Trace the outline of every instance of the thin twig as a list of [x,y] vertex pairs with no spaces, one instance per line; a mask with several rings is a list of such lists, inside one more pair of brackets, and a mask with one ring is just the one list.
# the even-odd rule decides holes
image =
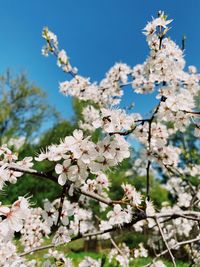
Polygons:
[[150,170],[151,162],[149,159],[147,164],[146,171],[146,193],[147,199],[149,202],[150,198]]
[[131,129],[127,131],[121,132],[117,132],[119,131],[109,133],[110,136],[117,134],[124,136],[126,136],[134,132],[134,130],[139,126],[137,125],[135,126]]
[[[152,123],[155,117],[159,110],[160,105],[163,100],[162,96],[161,99],[159,103],[153,113],[151,117],[148,121],[149,126],[148,131],[148,140],[147,138],[148,144],[148,150],[150,154],[151,148],[151,140],[152,136],[151,129]],[[146,170],[146,193],[147,199],[149,202],[150,198],[150,172],[151,162],[152,161],[148,160]]]
[[[177,242],[176,244],[169,248],[171,249],[175,249],[180,246],[189,244],[194,243],[200,241],[200,237],[192,239],[189,240],[186,240],[181,242]],[[159,258],[167,253],[168,253],[168,249],[165,250],[158,254],[156,256],[152,261],[152,262],[144,266],[144,267],[148,267]]]
[[163,232],[160,224],[158,218],[155,218],[157,225],[159,229],[159,231],[166,246],[172,260],[173,266],[176,267],[176,264],[175,259],[168,244]]
[[128,267],[125,256],[124,254],[113,239],[114,238],[110,237],[110,240],[113,245],[121,255],[124,259],[125,267]]

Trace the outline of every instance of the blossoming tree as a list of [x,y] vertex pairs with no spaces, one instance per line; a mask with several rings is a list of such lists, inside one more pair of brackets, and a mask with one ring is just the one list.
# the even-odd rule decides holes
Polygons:
[[[53,169],[51,173],[40,172],[35,169],[31,157],[27,157],[19,161],[17,156],[6,144],[0,147],[0,186],[2,190],[6,182],[15,183],[20,176],[27,173],[58,183],[62,189],[61,197],[52,202],[44,200],[44,209],[34,208],[26,197],[20,197],[10,206],[1,204],[0,209],[1,220],[0,225],[0,266],[7,266],[57,266],[56,262],[61,261],[63,266],[73,266],[72,260],[56,250],[56,246],[68,243],[79,238],[108,239],[113,247],[110,252],[107,260],[110,266],[116,262],[121,266],[130,266],[134,257],[147,257],[148,251],[144,244],[140,244],[132,252],[126,243],[118,244],[112,234],[118,229],[128,229],[130,233],[141,232],[147,227],[152,234],[148,241],[149,247],[153,248],[155,256],[147,266],[161,267],[166,265],[158,258],[168,254],[176,267],[176,252],[184,247],[192,264],[200,263],[200,235],[199,231],[200,213],[200,196],[199,175],[200,165],[195,164],[185,165],[181,158],[181,149],[172,145],[169,138],[177,132],[184,132],[191,123],[195,126],[194,135],[200,136],[200,128],[198,120],[200,114],[195,105],[195,98],[199,92],[200,76],[197,72],[195,67],[191,66],[185,71],[184,49],[181,49],[167,36],[171,22],[163,12],[159,12],[158,17],[149,22],[144,29],[150,53],[145,62],[132,68],[125,64],[117,63],[107,72],[105,78],[99,83],[91,82],[89,78],[82,77],[79,73],[77,68],[72,66],[65,51],[60,49],[56,35],[45,27],[42,35],[46,42],[42,50],[45,56],[52,54],[57,58],[57,65],[72,78],[60,84],[60,92],[87,102],[88,104],[83,110],[83,119],[79,123],[79,128],[74,131],[72,136],[67,136],[57,144],[53,144],[40,152],[34,160],[41,161],[51,161]],[[132,163],[135,170],[145,172],[146,178],[146,193],[141,193],[124,179],[122,186],[124,194],[121,199],[110,199],[109,192],[113,182],[108,179],[109,171],[131,156],[130,150],[131,146],[128,142],[129,135],[141,142],[140,158]],[[147,94],[155,91],[158,103],[147,119],[140,114],[118,108],[124,91],[127,86],[139,94]],[[164,203],[161,209],[157,210],[151,199],[150,173],[157,171],[158,167],[162,169],[162,174],[168,177],[166,186],[173,198],[173,204]],[[105,265],[105,259],[96,260],[86,256],[80,263],[80,267],[94,266],[99,267]],[[49,249],[42,264],[34,260],[27,260],[25,255]],[[92,199],[99,204],[99,210],[107,213],[106,217],[96,217],[98,223],[94,222],[95,215],[90,206]],[[24,248],[24,252],[18,252],[13,239],[15,232],[21,232],[20,241]],[[99,128],[101,133],[97,142],[92,141],[91,134]],[[52,242],[48,245],[42,245],[44,236],[52,236]],[[69,196],[78,195],[79,201],[70,203]]]

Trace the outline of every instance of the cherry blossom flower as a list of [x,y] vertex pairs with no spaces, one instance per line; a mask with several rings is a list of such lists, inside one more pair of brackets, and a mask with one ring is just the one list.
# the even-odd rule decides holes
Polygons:
[[128,210],[123,210],[121,206],[118,204],[114,205],[114,206],[113,210],[108,212],[107,214],[107,218],[109,218],[109,223],[112,225],[117,225],[115,224],[122,225],[123,223],[127,223],[130,222],[132,217],[131,215],[131,211],[130,207]]
[[23,225],[23,222],[27,217],[30,211],[29,210],[29,204],[27,199],[23,197],[19,197],[17,201],[16,201],[12,204],[11,208],[4,207],[0,208],[0,215],[2,215],[6,217],[5,219],[0,222],[0,233],[5,237],[11,233],[18,232],[22,229]]
[[142,197],[139,191],[138,193],[135,188],[136,187],[131,186],[133,185],[128,184],[124,185],[126,184],[122,184],[122,188],[123,188],[125,194],[130,201],[131,199],[131,203],[135,206],[136,206],[136,207],[140,205],[142,201]]
[[65,227],[64,226],[60,226],[57,231],[53,238],[53,240],[52,240],[55,245],[59,245],[61,243],[67,243],[71,241],[71,237],[70,236],[72,233]]
[[61,166],[61,164],[57,164],[55,167],[55,170],[58,175],[59,173],[58,182],[60,185],[64,185],[68,178],[71,181],[75,181],[75,180],[77,176],[78,169],[77,165],[71,165],[71,160],[69,159],[67,160],[65,160]]

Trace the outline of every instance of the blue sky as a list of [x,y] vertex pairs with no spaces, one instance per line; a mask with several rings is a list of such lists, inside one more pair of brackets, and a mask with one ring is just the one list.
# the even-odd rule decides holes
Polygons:
[[[3,73],[8,67],[15,73],[25,71],[28,75],[29,79],[46,91],[48,95],[48,102],[53,105],[60,111],[64,118],[70,118],[73,114],[70,98],[63,97],[58,91],[58,82],[66,79],[65,75],[56,65],[55,58],[52,57],[46,58],[41,55],[41,48],[44,42],[41,36],[41,31],[44,26],[48,26],[52,31],[56,33],[60,41],[60,47],[66,50],[71,59],[71,63],[79,68],[79,73],[86,77],[90,76],[93,81],[102,79],[106,71],[116,62],[125,62],[132,66],[144,61],[148,53],[148,48],[143,35],[142,31],[147,21],[151,20],[151,16],[156,16],[158,10],[164,10],[170,17],[174,19],[170,33],[173,40],[180,44],[183,33],[187,36],[186,47],[186,58],[188,65],[193,64],[200,68],[200,26],[200,1],[194,0],[187,1],[183,0],[170,1],[170,0],[101,0],[61,0],[57,1],[47,0],[22,0],[18,1],[14,0],[0,0],[0,32],[1,36],[0,47],[0,73]],[[155,103],[154,96],[144,97],[131,94],[131,90],[127,90],[124,100],[122,104],[124,106],[130,103],[130,99],[136,103],[136,110],[145,114]]]

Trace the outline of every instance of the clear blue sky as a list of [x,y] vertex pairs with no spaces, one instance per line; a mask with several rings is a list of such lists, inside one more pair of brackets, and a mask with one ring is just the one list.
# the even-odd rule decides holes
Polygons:
[[[171,37],[180,44],[183,33],[187,35],[186,50],[186,58],[189,65],[193,64],[200,68],[200,1],[196,0],[178,0],[174,1],[170,0],[78,0],[61,0],[57,1],[47,0],[19,0],[0,0],[0,33],[1,37],[0,46],[0,73],[4,72],[8,67],[16,73],[22,71],[26,71],[30,80],[45,90],[48,95],[48,102],[53,105],[62,113],[64,118],[70,118],[73,113],[70,99],[62,96],[58,91],[58,82],[65,80],[65,76],[57,66],[53,57],[46,58],[41,55],[41,48],[44,43],[41,37],[41,33],[43,26],[48,26],[52,31],[56,33],[60,41],[60,46],[66,50],[71,59],[72,64],[78,67],[81,75],[90,76],[92,80],[99,80],[103,78],[105,72],[116,62],[125,62],[132,66],[143,62],[147,56],[148,50],[142,31],[147,21],[151,20],[151,15],[156,16],[158,10],[164,10],[170,17],[174,19],[170,33]],[[133,95],[128,92],[125,96],[124,105],[130,102],[130,98],[137,103],[136,110],[144,113],[153,106],[153,97],[147,98]]]

